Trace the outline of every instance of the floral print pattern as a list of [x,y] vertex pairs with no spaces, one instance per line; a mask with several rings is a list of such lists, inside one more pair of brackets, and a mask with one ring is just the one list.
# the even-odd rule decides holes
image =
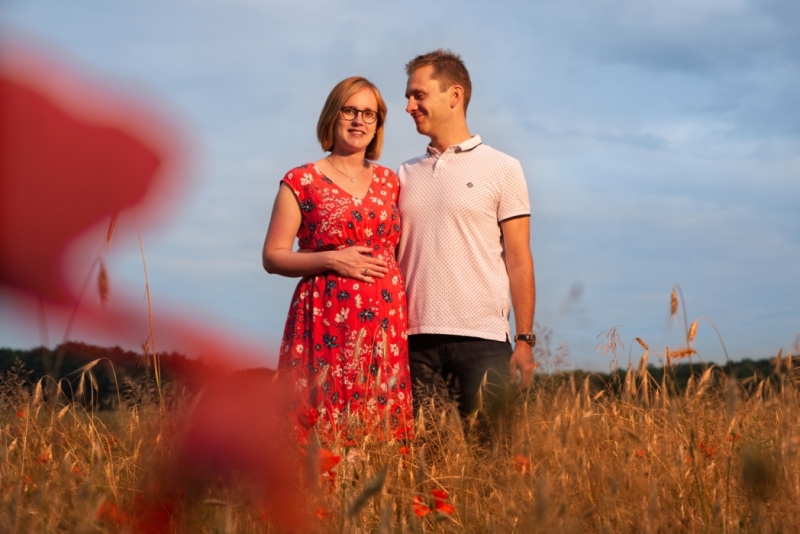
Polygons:
[[[399,191],[399,180],[391,170],[374,164],[372,182],[364,198],[360,199],[340,189],[312,163],[291,170],[282,180],[294,192],[302,212],[302,222],[297,235],[300,248],[312,251],[338,250],[356,245],[372,247],[372,256],[387,262],[389,271],[383,278],[369,284],[329,271],[302,278],[294,292],[281,346],[279,368],[289,374],[299,399],[296,411],[317,410],[320,416],[316,426],[321,441],[328,445],[339,439],[351,444],[367,433],[386,439],[412,437],[413,415],[408,361],[405,283],[396,261],[395,253],[401,230],[399,211],[396,204]],[[307,438],[308,425],[299,424],[295,427],[302,442]]]

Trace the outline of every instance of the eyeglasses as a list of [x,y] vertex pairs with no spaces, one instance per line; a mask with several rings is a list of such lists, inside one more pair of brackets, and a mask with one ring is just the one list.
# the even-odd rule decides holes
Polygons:
[[357,117],[358,113],[361,113],[362,119],[366,124],[371,124],[375,122],[378,118],[378,112],[369,109],[361,110],[354,107],[347,106],[340,109],[341,114],[344,119],[350,121],[354,120]]

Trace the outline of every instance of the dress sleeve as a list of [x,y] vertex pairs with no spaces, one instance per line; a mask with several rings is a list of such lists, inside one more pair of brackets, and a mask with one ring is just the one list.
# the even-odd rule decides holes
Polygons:
[[526,181],[520,163],[513,159],[505,175],[500,196],[497,215],[499,221],[503,221],[514,217],[530,215],[530,205]]
[[300,226],[297,235],[299,249],[306,249],[310,248],[310,244],[306,216],[306,208],[313,208],[313,202],[309,199],[310,195],[309,188],[312,181],[312,177],[307,166],[303,165],[290,170],[282,179],[280,183],[288,186],[293,193],[300,208],[302,217]]
[[281,183],[287,185],[292,191],[297,199],[298,203],[302,203],[305,198],[305,192],[302,183],[303,171],[305,170],[301,167],[298,167],[291,170],[282,178]]

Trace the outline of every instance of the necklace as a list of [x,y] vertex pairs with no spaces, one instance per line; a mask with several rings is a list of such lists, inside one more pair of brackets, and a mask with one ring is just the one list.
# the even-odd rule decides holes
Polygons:
[[[336,171],[350,179],[351,183],[354,183],[359,176],[369,167],[365,166],[359,173],[354,176],[351,176],[338,169],[333,163],[330,159],[329,156],[325,156],[327,157],[325,158]],[[366,160],[364,160],[365,162],[366,164]]]

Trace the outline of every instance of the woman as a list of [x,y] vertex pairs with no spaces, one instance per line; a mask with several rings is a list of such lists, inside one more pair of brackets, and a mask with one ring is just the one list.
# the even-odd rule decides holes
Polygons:
[[[299,438],[303,441],[319,415],[316,427],[321,440],[329,446],[339,438],[349,445],[365,434],[377,434],[383,439],[411,437],[413,418],[408,361],[405,285],[394,255],[401,227],[396,203],[399,191],[398,179],[392,171],[371,162],[381,156],[386,106],[376,86],[360,76],[341,81],[329,94],[317,124],[317,137],[327,156],[289,171],[280,184],[263,250],[263,265],[268,272],[301,279],[294,293],[280,350],[279,369],[289,373],[301,401],[296,408]],[[300,252],[293,251],[294,237],[298,237]]]

